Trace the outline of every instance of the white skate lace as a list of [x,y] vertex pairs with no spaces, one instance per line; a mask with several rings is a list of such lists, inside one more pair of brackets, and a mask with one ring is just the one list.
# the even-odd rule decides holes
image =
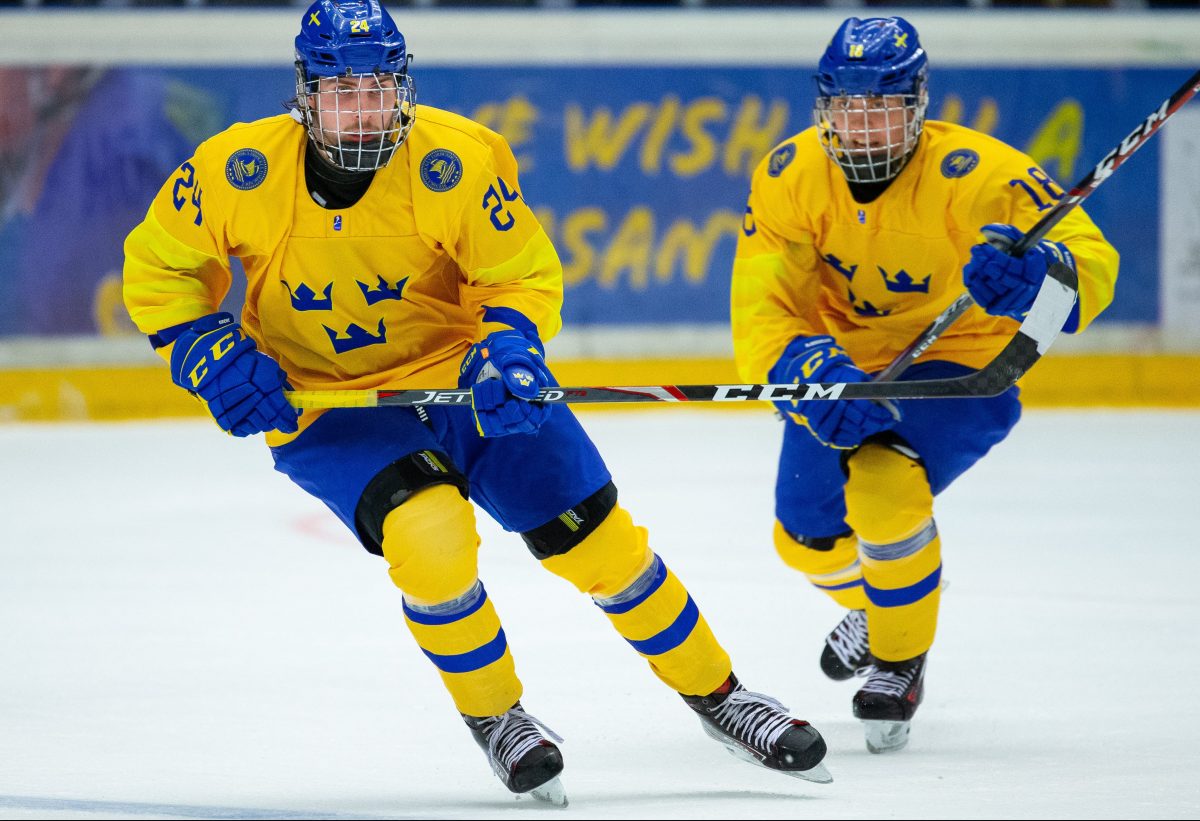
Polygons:
[[770,750],[779,738],[793,723],[793,719],[787,713],[787,708],[775,699],[739,687],[726,698],[711,714],[712,718],[733,735],[761,750]]
[[873,666],[865,668],[859,674],[868,676],[867,680],[859,692],[873,692],[895,697],[901,698],[912,683],[919,670],[919,665],[915,665],[908,668],[897,670],[886,670]]
[[851,610],[829,635],[826,641],[843,664],[850,668],[860,667],[868,656],[868,634],[865,610]]
[[502,780],[507,779],[514,766],[527,752],[541,744],[544,738],[539,729],[556,742],[562,743],[563,739],[541,721],[527,713],[521,707],[514,707],[503,715],[495,718],[491,727],[485,730],[488,740],[488,755],[492,768]]

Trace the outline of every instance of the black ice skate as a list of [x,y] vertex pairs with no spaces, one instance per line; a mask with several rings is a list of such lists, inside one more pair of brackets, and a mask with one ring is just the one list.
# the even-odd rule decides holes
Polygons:
[[865,723],[867,749],[874,754],[899,750],[907,745],[910,722],[923,698],[926,653],[909,660],[898,662],[884,662],[876,660],[870,671],[866,682],[853,698],[853,714]]
[[826,638],[825,643],[820,659],[820,667],[827,677],[836,681],[843,681],[852,678],[858,670],[869,665],[871,660],[868,642],[868,635],[866,614],[864,610],[850,610],[842,620]]
[[519,794],[528,793],[538,800],[565,807],[568,803],[565,791],[558,777],[564,767],[560,749],[542,734],[542,730],[555,741],[562,742],[561,738],[537,719],[527,714],[519,702],[501,716],[479,717],[463,716],[476,741],[485,752],[495,773],[509,790]]
[[826,745],[820,734],[806,722],[791,717],[784,706],[772,698],[746,690],[732,673],[721,689],[707,696],[683,696],[684,700],[700,717],[704,731],[724,746],[734,756],[758,765],[817,783],[831,783],[833,778],[821,762],[826,753]]

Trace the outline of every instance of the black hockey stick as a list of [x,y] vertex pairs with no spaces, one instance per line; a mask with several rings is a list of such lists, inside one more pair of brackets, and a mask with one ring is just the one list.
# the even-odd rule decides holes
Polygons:
[[[960,378],[893,382],[712,385],[673,385],[622,387],[555,387],[542,389],[536,401],[547,403],[742,402],[756,400],[919,399],[994,396],[1009,388],[1049,347],[1070,315],[1076,295],[1077,279],[1075,272],[1065,265],[1053,265],[1017,333],[994,359],[978,371]],[[292,391],[287,394],[290,404],[300,409],[435,405],[471,405],[471,389],[390,390]]]
[[[1106,179],[1155,134],[1170,117],[1200,91],[1200,71],[1197,71],[1178,89],[1104,157],[1092,170],[1057,202],[1008,252],[1016,256],[1021,256],[1040,240],[1065,217],[1067,213],[1090,195]],[[975,304],[969,293],[964,293],[957,298],[907,347],[882,371],[875,377],[876,381],[886,382],[896,379],[911,365],[970,307]]]

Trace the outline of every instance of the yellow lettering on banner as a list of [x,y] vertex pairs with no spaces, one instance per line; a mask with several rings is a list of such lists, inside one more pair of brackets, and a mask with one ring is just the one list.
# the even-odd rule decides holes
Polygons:
[[724,151],[723,167],[727,175],[750,177],[758,163],[780,140],[789,116],[789,107],[786,101],[776,99],[772,101],[769,113],[763,123],[764,102],[754,94],[743,98],[727,139]]
[[[657,235],[655,213],[644,205],[630,210],[610,234],[610,226],[614,222],[603,208],[590,206],[573,211],[560,220],[548,209],[536,209],[536,216],[558,249],[563,263],[564,286],[569,287],[581,285],[594,276],[599,285],[609,291],[620,287],[623,274],[627,279],[629,290],[644,291],[649,287],[651,274],[657,284],[666,284],[672,281],[677,265],[682,264],[682,280],[693,285],[704,283],[710,271],[716,246],[727,237],[734,240],[741,225],[741,215],[732,210],[720,209],[710,212],[701,229],[687,217],[672,222],[660,239]],[[555,230],[561,225],[561,235]]]
[[593,163],[602,170],[610,170],[618,164],[635,135],[649,119],[653,108],[649,103],[639,102],[626,107],[614,125],[612,112],[606,107],[600,107],[593,112],[590,123],[579,104],[570,103],[566,106],[564,128],[565,150],[568,167],[573,171],[585,170]]
[[674,153],[669,159],[671,170],[679,177],[690,177],[701,173],[712,165],[716,156],[716,141],[705,127],[708,123],[725,119],[727,115],[725,102],[719,98],[706,97],[689,104],[683,115],[683,134],[692,144],[691,150],[685,153]]
[[110,271],[97,283],[93,297],[92,312],[98,332],[103,336],[135,336],[140,334],[130,318],[123,299],[123,283],[120,271]]
[[687,281],[693,284],[700,284],[706,279],[715,245],[725,236],[736,237],[741,226],[742,216],[731,210],[717,210],[710,215],[702,231],[698,231],[693,223],[687,218],[678,220],[671,225],[660,244],[655,264],[655,278],[661,282],[669,282],[677,259],[682,255],[684,259],[684,275]]
[[534,155],[530,153],[521,154],[519,150],[530,142],[533,136],[533,127],[541,116],[538,108],[522,95],[499,102],[484,103],[476,109],[471,118],[504,136],[514,153],[522,172],[528,173],[534,166]]
[[[593,168],[608,171],[618,167],[640,137],[639,168],[648,177],[662,173],[665,154],[668,171],[677,177],[689,178],[712,169],[718,160],[727,175],[749,177],[758,163],[783,136],[790,113],[788,101],[773,98],[769,104],[755,94],[743,97],[731,118],[731,104],[718,97],[704,97],[685,103],[676,95],[665,95],[659,103],[639,102],[631,104],[616,114],[605,106],[585,110],[579,103],[567,103],[564,113],[564,149],[568,166],[574,173]],[[672,153],[667,148],[677,136],[680,147]]]
[[953,94],[949,94],[944,100],[939,114],[936,119],[947,122],[958,124],[962,122],[964,107],[961,98]]
[[595,251],[588,237],[589,233],[606,231],[608,227],[607,216],[603,209],[596,207],[586,207],[574,211],[563,220],[562,245],[569,256],[564,259],[563,270],[564,286],[580,284],[591,275],[595,262]]
[[1081,149],[1084,125],[1084,113],[1079,101],[1072,99],[1065,99],[1057,105],[1038,128],[1025,150],[1028,155],[1044,168],[1054,164],[1054,176],[1060,181],[1073,179],[1075,164]]
[[630,210],[613,238],[603,259],[598,281],[601,287],[608,289],[616,287],[621,272],[627,270],[630,287],[634,290],[645,290],[649,282],[649,270],[655,231],[654,213],[647,207],[640,206]]
[[[970,127],[985,134],[993,134],[999,121],[998,105],[993,98],[983,98],[980,102],[979,109]],[[946,97],[937,119],[948,122],[962,124],[965,118],[965,107],[962,100],[959,96],[951,94]]]
[[985,134],[993,134],[999,122],[999,114],[998,105],[993,98],[984,98],[980,103],[980,107],[970,127]]
[[653,124],[643,141],[640,156],[641,170],[648,175],[657,175],[661,170],[664,145],[673,133],[682,107],[681,101],[677,96],[669,95],[662,100]]

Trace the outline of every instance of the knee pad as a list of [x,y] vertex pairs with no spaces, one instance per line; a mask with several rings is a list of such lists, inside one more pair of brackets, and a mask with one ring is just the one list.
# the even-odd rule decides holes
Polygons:
[[385,518],[409,498],[424,488],[444,484],[455,487],[464,499],[468,498],[469,482],[445,453],[429,450],[422,450],[407,455],[381,470],[366,486],[357,505],[355,515],[356,528],[361,542],[368,551],[377,555],[383,555],[383,527]]
[[773,540],[778,555],[789,566],[807,574],[826,574],[842,570],[857,559],[857,539],[852,531],[825,537],[809,537],[792,534],[777,520],[774,527]]
[[439,604],[453,600],[467,592],[477,581],[477,559],[479,542],[473,509],[455,486],[438,484],[417,492],[389,513],[383,521],[382,553],[390,565],[389,574],[395,584],[404,592],[406,600],[419,605]]
[[534,529],[521,534],[529,550],[539,560],[566,553],[587,539],[606,519],[617,503],[617,488],[610,480],[606,485],[579,504],[567,510],[554,519]]
[[865,605],[862,583],[862,571],[858,551],[858,540],[853,532],[818,538],[799,536],[789,533],[780,522],[775,521],[774,540],[777,553],[787,565],[805,574],[811,584],[848,609],[862,609]]
[[542,559],[543,566],[551,572],[569,581],[581,591],[597,599],[605,599],[623,592],[643,575],[654,561],[654,555],[648,545],[648,534],[645,528],[635,526],[629,513],[617,505],[592,531],[588,536],[568,551]]
[[924,468],[914,454],[906,448],[901,450],[892,445],[872,442],[861,447],[848,461],[849,476],[845,488],[846,520],[864,543],[889,544],[903,540],[929,524],[933,513],[933,496]]

